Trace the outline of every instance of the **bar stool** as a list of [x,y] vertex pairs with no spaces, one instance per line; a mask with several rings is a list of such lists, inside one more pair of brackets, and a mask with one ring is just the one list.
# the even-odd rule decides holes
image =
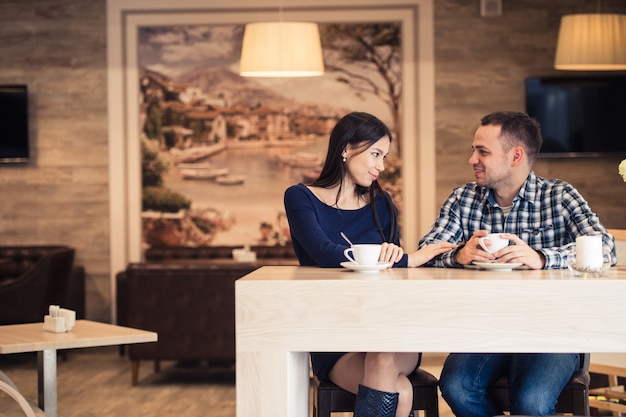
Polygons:
[[[353,412],[356,398],[356,395],[344,390],[335,384],[329,381],[320,381],[314,374],[313,379],[314,390],[313,391],[313,417],[330,417],[332,412]],[[418,368],[416,371],[408,376],[413,386],[413,410],[423,410],[425,417],[439,417],[438,400],[438,379],[428,372]]]

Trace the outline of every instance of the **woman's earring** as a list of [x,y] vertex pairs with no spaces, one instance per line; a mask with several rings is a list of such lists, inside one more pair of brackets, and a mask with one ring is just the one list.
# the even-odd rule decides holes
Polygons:
[[345,155],[342,155],[342,160],[345,164],[346,160],[347,160]]

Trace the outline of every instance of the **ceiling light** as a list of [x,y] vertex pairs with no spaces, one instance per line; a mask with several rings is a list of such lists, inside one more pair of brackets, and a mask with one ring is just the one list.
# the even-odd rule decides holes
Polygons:
[[324,64],[318,24],[309,22],[262,22],[250,23],[245,26],[240,63],[240,75],[251,77],[299,77],[318,76],[324,74]]
[[626,15],[612,14],[575,14],[562,17],[559,33],[554,68],[561,70],[595,70],[599,71],[614,70],[626,70]]

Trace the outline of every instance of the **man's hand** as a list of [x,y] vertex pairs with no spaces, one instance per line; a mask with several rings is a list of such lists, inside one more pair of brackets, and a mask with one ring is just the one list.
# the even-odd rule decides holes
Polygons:
[[473,261],[486,262],[494,261],[496,258],[494,255],[487,252],[480,246],[479,239],[489,234],[489,232],[485,230],[479,230],[469,239],[463,247],[456,252],[454,261],[462,265],[470,265]]
[[510,245],[502,249],[494,254],[498,262],[507,263],[512,263],[517,262],[522,263],[532,269],[542,269],[545,265],[545,259],[542,253],[536,251],[529,246],[515,234],[502,233],[502,237],[511,241]]
[[455,261],[462,265],[468,265],[475,261],[484,262],[515,263],[521,263],[532,269],[542,269],[545,265],[545,258],[541,253],[536,251],[529,246],[515,234],[503,233],[499,236],[510,241],[510,245],[492,254],[485,251],[479,244],[479,238],[486,236],[489,233],[485,230],[479,230],[469,240],[463,248],[459,249],[455,255]]

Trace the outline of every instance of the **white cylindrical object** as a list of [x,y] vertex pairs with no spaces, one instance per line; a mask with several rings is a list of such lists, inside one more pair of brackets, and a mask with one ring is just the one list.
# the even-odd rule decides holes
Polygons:
[[576,264],[578,267],[589,268],[602,268],[603,263],[602,235],[591,235],[589,236],[579,236],[576,240]]

